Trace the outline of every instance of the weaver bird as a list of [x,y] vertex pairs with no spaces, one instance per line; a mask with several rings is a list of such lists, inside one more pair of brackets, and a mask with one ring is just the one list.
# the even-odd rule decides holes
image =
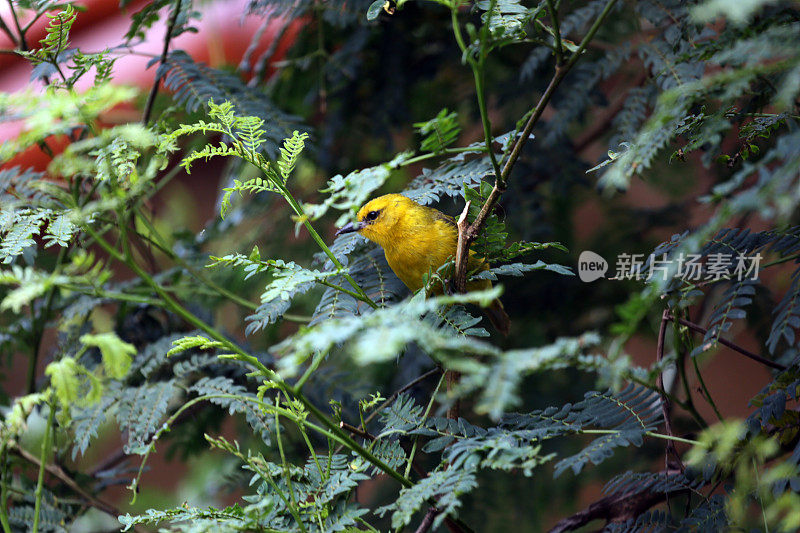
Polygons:
[[[336,235],[357,232],[382,247],[388,264],[401,281],[414,293],[425,286],[424,276],[436,271],[455,256],[458,234],[457,224],[453,218],[435,209],[427,207],[399,194],[388,194],[371,200],[359,210],[356,221],[347,224],[337,231]],[[509,318],[499,300],[495,299],[484,311],[495,328],[504,335],[508,334]],[[488,268],[484,260],[470,251],[468,271],[483,270]],[[491,288],[489,280],[475,280],[467,283],[467,291]],[[437,285],[429,292],[441,294],[443,288]]]

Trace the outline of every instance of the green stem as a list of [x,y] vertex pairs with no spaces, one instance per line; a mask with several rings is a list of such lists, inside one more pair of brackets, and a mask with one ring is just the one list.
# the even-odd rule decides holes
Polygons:
[[11,530],[8,518],[8,511],[7,507],[8,497],[8,487],[7,483],[8,471],[7,454],[8,450],[6,446],[7,443],[2,443],[2,469],[0,481],[0,524],[2,524],[3,530],[4,533],[11,533]]
[[358,300],[363,301],[366,303],[372,302],[368,298],[366,299],[360,294],[335,284],[319,278],[318,282],[322,285],[332,288],[336,290],[344,293]]
[[[501,169],[492,148],[493,137],[491,133],[491,125],[486,104],[484,84],[484,62],[486,57],[481,47],[481,55],[478,61],[468,55],[468,50],[462,36],[457,16],[458,8],[458,4],[454,3],[451,8],[451,23],[456,41],[472,70],[475,84],[479,110],[484,133],[485,149],[489,156],[496,177],[500,177]],[[493,10],[497,0],[491,0],[488,12],[488,18],[484,23],[482,30],[482,34],[485,39]]]
[[[298,527],[305,533],[306,529],[299,515],[299,507],[298,507],[290,471],[285,455],[281,436],[279,415],[277,409],[275,412],[276,435],[276,439],[283,469],[283,474],[287,484],[292,504],[291,508],[298,510],[292,513],[298,523]],[[276,407],[279,407],[278,404],[279,399],[276,397]]]
[[[689,444],[695,446],[705,446],[704,444],[698,441],[649,431],[648,431],[643,434],[652,438],[656,438]],[[620,433],[620,430],[600,430],[582,429],[577,431],[579,434],[590,434],[611,435]]]
[[49,412],[48,419],[42,444],[38,477],[35,493],[34,513],[32,533],[37,533],[39,525],[44,482],[45,468],[51,452],[52,444],[52,440],[51,435],[54,428],[55,406],[53,400],[53,392],[51,391],[48,398]]
[[551,16],[554,34],[555,44],[554,48],[556,59],[556,64],[559,65],[563,63],[563,45],[559,27],[559,22],[556,8],[552,0],[546,0],[547,5]]
[[155,240],[149,238],[136,232],[138,235],[146,239],[169,257],[174,262],[186,270],[192,276],[199,281],[228,299],[243,307],[253,310],[257,309],[258,305],[245,299],[226,289],[204,275],[191,266],[188,262],[168,248],[163,240],[163,238],[153,225],[141,211],[137,209],[137,219],[142,221],[149,232],[155,236]]
[[171,311],[220,342],[228,349],[235,353],[228,358],[237,359],[253,366],[262,373],[264,377],[273,381],[281,388],[296,398],[327,428],[334,439],[343,444],[406,487],[413,486],[410,481],[355,441],[303,395],[300,390],[296,390],[281,379],[276,373],[265,366],[256,358],[248,354],[212,327],[187,310],[176,301],[146,272],[131,258],[124,255],[97,234],[89,225],[84,228],[106,252],[117,260],[126,264],[158,294]]
[[[446,377],[446,373],[442,373],[442,374],[432,394],[422,418],[423,421],[427,419],[439,390]],[[404,474],[408,478],[414,459],[418,444],[419,435],[416,435],[411,449]]]
[[461,147],[459,148],[448,148],[437,152],[433,152],[419,155],[405,161],[398,166],[400,167],[404,167],[447,154],[469,153],[470,152],[481,153],[487,150],[483,147]]
[[766,512],[764,504],[763,492],[760,485],[760,476],[757,463],[755,457],[752,460],[753,467],[756,480],[756,494],[758,498],[764,526],[764,532],[769,533],[770,529],[768,523]]
[[[280,189],[282,194],[296,214],[301,218],[303,224],[313,239],[335,266],[340,270],[344,270],[345,268],[330,249],[308,220],[308,218],[302,207],[294,198],[286,187],[281,184],[277,184]],[[379,307],[376,303],[372,301],[356,281],[346,272],[342,272],[343,276],[353,288],[360,295],[360,299],[375,309]]]
[[384,462],[354,440],[303,395],[299,392],[290,387],[286,386],[288,391],[300,401],[308,411],[309,411],[335,436],[337,440],[391,477],[399,482],[405,487],[411,487],[413,484],[409,479],[390,467]]
[[709,391],[701,374],[697,361],[697,357],[692,357],[690,356],[692,360],[694,369],[697,376],[703,392],[703,395],[709,403],[714,411],[719,421],[724,421],[724,417],[722,416],[713,399]]
[[92,237],[111,257],[125,264],[130,268],[148,285],[155,291],[162,300],[167,308],[197,328],[205,332],[215,340],[222,342],[225,347],[235,353],[235,358],[256,366],[267,378],[280,380],[274,372],[266,367],[256,358],[248,354],[211,326],[190,312],[182,306],[173,298],[146,272],[131,258],[126,257],[93,230],[89,225],[84,228]]
[[479,110],[483,127],[486,150],[490,159],[496,176],[500,176],[501,172],[501,168],[498,162],[492,147],[493,137],[491,133],[491,125],[486,104],[484,82],[484,61],[485,57],[481,57],[481,59],[477,65],[473,64],[472,67],[478,101]]
[[327,351],[323,352],[319,352],[313,357],[312,361],[309,366],[304,373],[295,384],[295,390],[300,391],[307,381],[316,370],[327,355]]
[[[35,391],[36,371],[38,364],[38,357],[41,347],[41,343],[55,297],[56,287],[51,287],[46,296],[45,303],[37,321],[35,311],[31,304],[33,340],[33,350],[31,359],[29,362],[27,378],[27,393],[31,394]],[[62,247],[59,252],[53,270],[53,277],[58,274],[66,256],[67,247]]]
[[143,296],[132,294],[112,292],[96,287],[85,287],[78,285],[65,284],[60,287],[79,293],[102,298],[154,306],[163,307],[163,303],[161,301]]
[[319,472],[321,479],[324,480],[328,479],[325,470],[323,470],[319,462],[317,454],[314,449],[311,443],[305,428],[302,424],[298,424],[297,426],[311,455],[313,458]]

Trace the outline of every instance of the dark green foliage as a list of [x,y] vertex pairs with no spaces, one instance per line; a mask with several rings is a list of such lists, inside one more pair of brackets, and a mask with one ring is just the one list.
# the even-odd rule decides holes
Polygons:
[[433,523],[436,528],[447,515],[455,511],[461,506],[460,497],[477,486],[477,481],[471,469],[445,469],[432,473],[409,489],[403,489],[395,502],[391,505],[379,508],[376,512],[380,515],[392,511],[392,526],[396,528],[407,525],[416,512],[430,499],[436,500],[436,509],[440,511]]
[[272,103],[256,90],[249,87],[235,75],[197,63],[183,51],[173,51],[163,65],[159,66],[158,74],[163,75],[165,87],[174,92],[174,100],[191,112],[205,106],[211,100],[219,102],[227,101],[233,103],[241,116],[254,116],[264,120],[266,125],[263,149],[270,158],[277,158],[279,148],[284,138],[288,137],[293,129],[299,127],[297,118],[286,114],[275,107]]
[[460,128],[457,121],[457,115],[454,113],[448,113],[448,109],[443,109],[436,117],[426,122],[422,122],[414,124],[422,138],[420,149],[425,152],[441,152],[447,147],[456,141],[460,132]]
[[128,431],[128,442],[125,449],[130,453],[136,453],[141,450],[145,444],[161,424],[171,401],[178,391],[174,384],[170,382],[160,382],[127,389],[121,393],[116,416],[121,429]]

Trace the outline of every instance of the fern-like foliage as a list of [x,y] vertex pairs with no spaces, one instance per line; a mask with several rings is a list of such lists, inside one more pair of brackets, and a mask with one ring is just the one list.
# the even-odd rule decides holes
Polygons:
[[461,506],[460,497],[474,489],[478,485],[474,473],[468,469],[443,469],[434,472],[410,488],[401,490],[399,497],[393,504],[379,508],[376,512],[380,515],[392,511],[392,527],[398,528],[407,525],[416,512],[424,505],[427,500],[432,499],[437,502],[437,508],[439,512],[433,522],[435,528],[449,515],[455,511]]
[[261,260],[257,253],[249,257],[239,254],[233,254],[218,258],[212,257],[216,265],[226,265],[242,268],[248,277],[263,274],[268,274],[272,275],[272,280],[265,288],[261,295],[261,303],[253,315],[247,317],[250,322],[247,329],[248,334],[255,332],[274,322],[289,308],[292,298],[309,290],[318,283],[333,284],[337,287],[331,280],[344,281],[336,277],[340,273],[335,271],[326,272],[304,268],[292,262],[285,262],[281,260]]
[[143,453],[146,449],[145,445],[160,426],[172,400],[179,393],[179,389],[170,381],[147,384],[126,389],[121,394],[116,414],[120,428],[128,432],[128,441],[125,448],[128,453]]
[[[258,144],[258,148],[269,157],[274,158],[278,157],[282,140],[290,135],[291,131],[299,126],[298,119],[282,112],[255,89],[249,87],[236,76],[210,67],[201,63],[197,63],[183,51],[173,51],[169,55],[166,62],[159,67],[158,75],[164,75],[164,86],[174,92],[175,101],[191,112],[207,105],[209,101],[230,102],[243,116],[256,117],[269,126],[261,131],[264,137]],[[209,105],[209,115],[214,110]]]
[[577,454],[562,459],[555,464],[555,475],[558,476],[570,468],[577,475],[587,463],[598,464],[608,458],[613,452],[614,448],[631,445],[640,446],[647,432],[655,430],[661,421],[661,401],[656,393],[635,385],[630,385],[618,394],[593,392],[586,393],[584,400],[576,404],[518,415],[510,415],[504,419],[504,424],[514,429],[529,432],[531,438],[578,432],[583,428],[594,427],[614,428],[607,433],[598,437]]
[[446,108],[438,113],[436,117],[428,121],[413,124],[422,138],[420,147],[422,151],[436,153],[441,152],[447,147],[456,141],[461,129],[457,121],[457,114],[449,112]]

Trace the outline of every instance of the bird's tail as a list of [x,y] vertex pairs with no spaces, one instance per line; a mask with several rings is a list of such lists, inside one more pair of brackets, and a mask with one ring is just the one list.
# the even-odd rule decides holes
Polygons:
[[510,319],[504,309],[504,307],[499,299],[495,299],[489,306],[483,309],[485,314],[496,330],[504,336],[507,336],[509,332]]

